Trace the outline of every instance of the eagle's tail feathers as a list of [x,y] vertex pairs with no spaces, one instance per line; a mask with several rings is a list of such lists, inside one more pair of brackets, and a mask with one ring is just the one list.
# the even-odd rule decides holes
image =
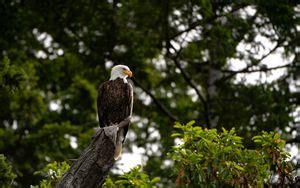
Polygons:
[[118,143],[117,143],[115,148],[114,159],[117,160],[120,158],[122,151],[122,142]]

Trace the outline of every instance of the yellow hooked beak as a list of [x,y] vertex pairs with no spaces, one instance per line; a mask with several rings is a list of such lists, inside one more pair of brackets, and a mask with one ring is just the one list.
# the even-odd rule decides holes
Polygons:
[[128,77],[132,77],[133,75],[133,73],[129,70],[124,70],[124,72],[123,70],[124,74],[128,75]]

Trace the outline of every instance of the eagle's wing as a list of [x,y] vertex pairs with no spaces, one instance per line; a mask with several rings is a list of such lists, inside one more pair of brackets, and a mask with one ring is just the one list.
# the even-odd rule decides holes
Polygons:
[[[127,94],[126,98],[127,102],[126,103],[126,117],[124,118],[130,117],[132,116],[133,104],[133,88],[131,83],[129,81],[126,85],[126,96]],[[129,124],[128,125],[124,127],[124,134],[123,132],[124,138],[122,142],[124,142],[127,132],[128,132]]]
[[[125,83],[121,80],[109,81],[105,82],[99,86],[98,92],[97,103],[97,107],[99,123],[100,127],[110,126],[112,124],[119,123],[132,115],[133,99],[133,88],[131,83]],[[129,126],[125,126],[124,137],[125,137]],[[109,90],[109,88],[114,88],[114,90]]]
[[103,92],[104,94],[103,87],[104,83],[100,85],[98,89],[97,105],[98,119],[99,125],[100,127],[104,127],[105,125],[103,121],[104,120],[103,116],[104,118],[104,109],[102,108],[105,108],[103,101]]
[[[125,140],[127,132],[128,132],[129,124],[129,122],[127,125],[122,128],[120,128],[117,137],[115,152],[114,157],[115,160],[119,159],[120,156],[122,151],[122,144]],[[133,102],[133,88],[131,84],[130,83],[126,83],[126,95],[125,97],[126,101],[125,105],[125,110],[126,118],[130,116],[130,118],[132,114]]]

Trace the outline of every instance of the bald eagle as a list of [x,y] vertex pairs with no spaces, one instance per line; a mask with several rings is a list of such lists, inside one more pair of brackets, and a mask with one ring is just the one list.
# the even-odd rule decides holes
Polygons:
[[[112,68],[111,73],[110,80],[105,82],[101,84],[98,90],[98,94],[97,103],[98,114],[99,124],[101,128],[113,125],[113,124],[117,124],[124,120],[132,115],[133,101],[133,89],[132,84],[128,82],[127,77],[132,77],[132,73],[128,66],[122,65],[117,65]],[[116,160],[120,157],[122,149],[122,144],[124,141],[128,130],[129,124],[119,129],[117,136],[117,140],[116,142],[114,159]]]

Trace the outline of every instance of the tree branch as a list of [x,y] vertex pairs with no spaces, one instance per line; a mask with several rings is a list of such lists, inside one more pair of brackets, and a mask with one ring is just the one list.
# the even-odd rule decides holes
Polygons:
[[300,138],[299,137],[295,137],[297,138],[291,139],[286,141],[286,144],[290,144],[293,143],[297,144],[300,143]]
[[222,72],[231,73],[233,74],[246,73],[262,72],[266,72],[278,69],[290,67],[291,65],[292,64],[288,64],[280,66],[279,66],[267,68],[262,68],[255,70],[243,70],[245,69],[237,71],[226,70],[222,70]]
[[56,188],[64,188],[87,187],[101,187],[104,182],[109,171],[115,162],[114,158],[115,148],[114,144],[110,135],[106,134],[105,128],[115,128],[115,130],[129,123],[131,118],[129,117],[113,127],[112,126],[98,129],[94,135],[92,141],[88,147],[83,151],[79,159],[76,160],[70,168],[64,175],[61,180],[56,186]]
[[154,95],[139,82],[134,78],[131,79],[134,81],[135,85],[136,85],[142,89],[146,94],[150,96],[153,101],[164,114],[168,116],[171,120],[175,122],[176,121],[178,121],[178,118],[174,115],[161,103],[160,102]]
[[267,54],[263,55],[260,59],[256,60],[255,61],[253,64],[249,65],[243,69],[239,71],[235,71],[228,75],[220,79],[223,81],[229,79],[233,77],[237,74],[243,72],[249,72],[249,69],[254,66],[258,65],[260,63],[266,58],[274,52],[280,47],[284,40],[280,40],[282,41],[278,41],[278,42],[274,48],[270,50]]
[[[212,22],[219,18],[223,16],[225,16],[225,14],[220,14],[222,15],[214,15],[211,17],[206,19],[191,23],[187,29],[180,31],[177,33],[171,36],[170,38],[173,39],[183,34],[191,31],[197,27],[206,23]],[[231,10],[230,12],[226,13],[226,15],[229,14],[231,14],[249,5],[245,4],[242,4],[240,5],[239,5]]]
[[[203,104],[204,110],[205,119],[207,127],[210,128],[210,123],[209,116],[208,105],[204,97],[201,93],[199,89],[198,89],[196,84],[183,68],[179,62],[177,58],[180,52],[181,51],[177,51],[177,55],[173,57],[173,56],[168,57],[171,58],[174,62],[176,66],[180,71],[183,76],[184,80],[193,88],[201,102]],[[170,44],[170,46],[175,52],[176,50],[172,44]],[[168,49],[167,49],[168,51],[170,50]]]
[[[186,72],[180,64],[177,58],[181,49],[178,51],[176,50],[169,40],[170,40],[168,30],[168,22],[167,22],[163,25],[167,28],[165,28],[166,42],[167,55],[166,56],[173,60],[176,66],[180,71],[183,76],[185,81],[194,89],[204,108],[204,114],[207,127],[211,127],[210,119],[209,114],[209,106],[205,98],[198,89],[196,84]],[[205,23],[203,22],[205,21],[206,23],[211,22],[212,22],[218,18],[224,16],[223,14],[221,15],[215,15],[209,18],[204,20],[204,21],[198,21],[190,24],[189,26],[190,27],[185,30],[179,32],[174,35],[171,36],[171,39],[173,39],[196,28],[198,26]],[[247,6],[247,4],[242,4],[233,8],[230,12],[225,14],[230,14],[235,12]],[[172,57],[170,52],[170,48],[172,48],[178,54],[174,57]],[[167,21],[166,18],[165,21]]]
[[[164,19],[164,30],[165,34],[166,50],[167,50],[166,57],[167,57],[173,60],[176,66],[180,70],[182,75],[183,75],[184,79],[195,91],[197,95],[202,103],[204,107],[204,114],[207,127],[210,127],[210,122],[209,118],[208,105],[205,100],[205,99],[202,95],[194,82],[185,71],[181,65],[180,64],[177,58],[179,56],[181,48],[178,52],[171,43],[170,41],[169,34],[169,28],[168,13],[169,15],[168,8],[168,0],[165,0],[164,3],[165,12]],[[170,50],[171,47],[177,54],[176,56],[172,56]],[[172,36],[172,38],[175,38],[177,36]],[[186,32],[183,32],[178,35],[180,35]],[[193,30],[192,29],[191,26],[189,29]],[[195,26],[196,28],[196,23]]]

